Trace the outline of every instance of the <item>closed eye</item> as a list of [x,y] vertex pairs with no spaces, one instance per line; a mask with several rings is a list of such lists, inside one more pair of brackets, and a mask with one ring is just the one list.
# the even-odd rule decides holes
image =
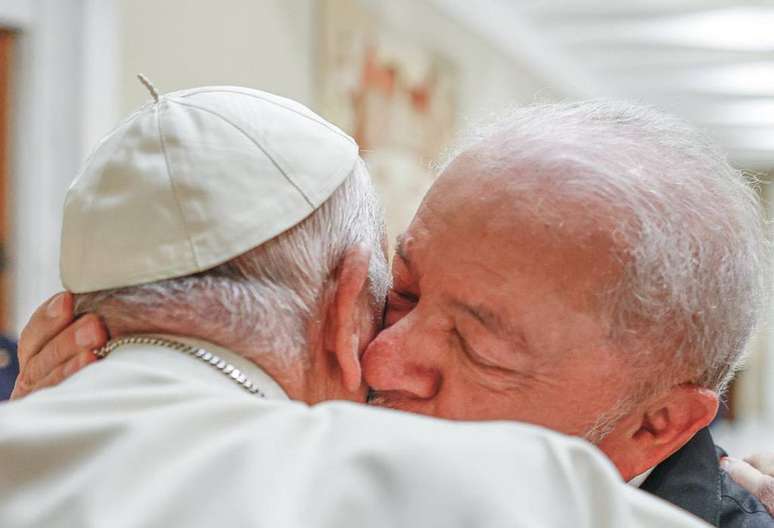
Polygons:
[[412,293],[401,291],[395,289],[391,289],[388,293],[388,301],[397,304],[414,304],[418,301],[418,297]]
[[401,292],[393,289],[388,292],[387,299],[387,304],[384,319],[384,328],[388,327],[394,324],[414,308],[418,301],[417,296],[406,292]]
[[468,359],[478,366],[501,375],[514,375],[516,372],[508,368],[498,364],[493,361],[486,358],[472,347],[469,342],[457,328],[455,328],[454,333],[464,352]]

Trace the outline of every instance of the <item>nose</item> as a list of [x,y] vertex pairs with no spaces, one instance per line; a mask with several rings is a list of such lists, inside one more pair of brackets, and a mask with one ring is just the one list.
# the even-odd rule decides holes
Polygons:
[[398,393],[405,397],[420,399],[430,399],[436,396],[441,386],[442,374],[442,367],[432,356],[432,343],[419,338],[419,330],[412,327],[406,317],[392,326],[384,330],[369,344],[363,357],[363,372],[366,383],[373,389],[381,393],[391,392]]

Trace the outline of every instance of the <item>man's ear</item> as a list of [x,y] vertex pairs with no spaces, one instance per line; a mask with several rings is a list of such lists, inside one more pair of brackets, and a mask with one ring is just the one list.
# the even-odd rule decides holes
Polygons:
[[606,452],[627,481],[660,463],[684,445],[701,429],[707,426],[716,416],[719,403],[718,395],[714,391],[691,384],[681,384],[673,387],[662,396],[642,407],[636,412],[621,420],[612,433],[600,443],[599,447]]
[[368,311],[367,300],[368,274],[371,251],[367,246],[357,246],[348,250],[342,259],[338,268],[336,289],[329,313],[329,327],[326,333],[326,350],[333,355],[341,373],[343,385],[350,392],[357,391],[362,382],[360,359],[360,352],[367,344],[366,340],[370,336],[364,336],[363,318],[372,316]]

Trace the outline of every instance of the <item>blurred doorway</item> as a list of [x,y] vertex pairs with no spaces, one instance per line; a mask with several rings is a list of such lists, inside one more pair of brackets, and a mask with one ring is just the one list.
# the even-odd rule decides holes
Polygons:
[[8,273],[8,257],[7,253],[9,232],[9,208],[10,210],[8,183],[10,179],[8,172],[9,163],[8,159],[9,149],[9,118],[11,106],[10,99],[10,86],[11,82],[13,41],[14,37],[12,32],[5,30],[0,30],[0,334],[6,334],[9,329],[9,305],[10,301]]

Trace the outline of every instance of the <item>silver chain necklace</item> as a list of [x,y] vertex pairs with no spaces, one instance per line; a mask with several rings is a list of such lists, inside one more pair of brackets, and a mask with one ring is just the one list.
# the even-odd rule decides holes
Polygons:
[[222,373],[248,392],[261,398],[266,398],[265,394],[259,389],[257,385],[238,369],[218,356],[204,349],[169,339],[144,336],[130,336],[111,340],[105,345],[94,352],[100,358],[105,358],[118,347],[137,344],[159,346],[182,352],[188,355],[201,360]]

